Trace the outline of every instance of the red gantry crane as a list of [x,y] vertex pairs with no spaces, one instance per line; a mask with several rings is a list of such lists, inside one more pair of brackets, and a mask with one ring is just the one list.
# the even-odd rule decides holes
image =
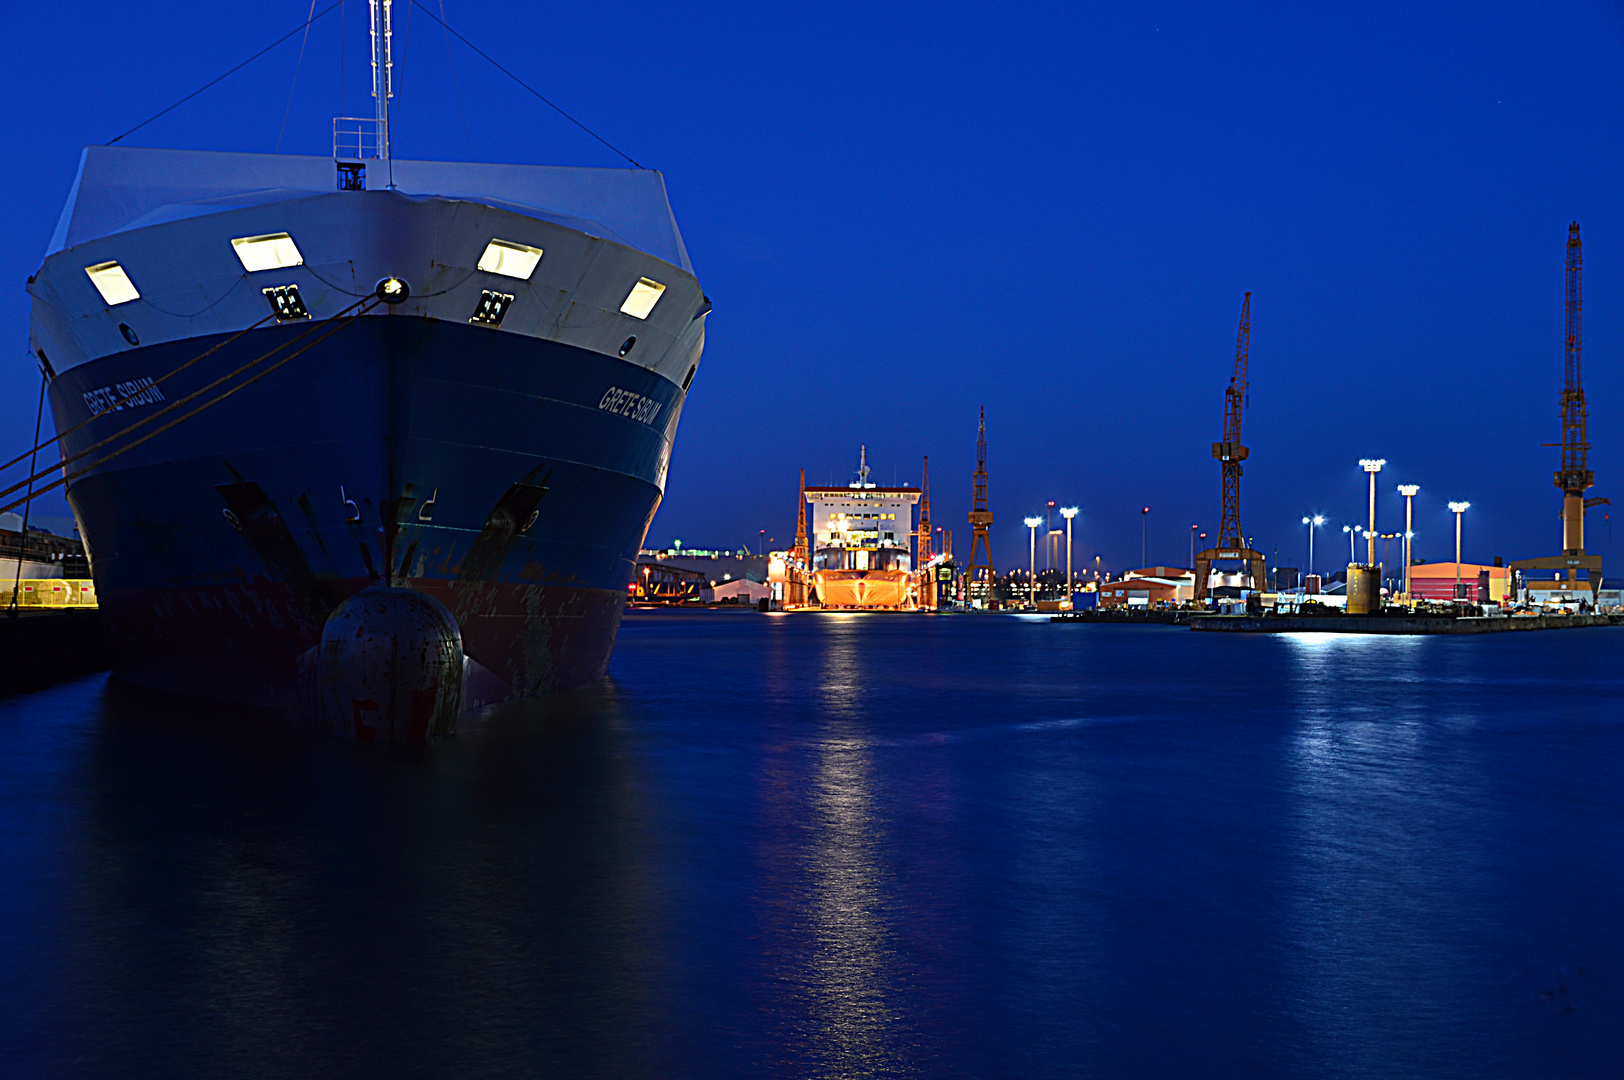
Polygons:
[[919,508],[919,521],[916,533],[916,569],[925,565],[933,557],[930,513],[928,456],[925,456],[923,466],[923,475]]
[[1215,547],[1201,552],[1196,556],[1194,596],[1198,603],[1205,599],[1212,562],[1219,560],[1242,560],[1255,585],[1263,580],[1265,573],[1264,556],[1249,547],[1241,530],[1240,515],[1240,483],[1243,470],[1242,463],[1250,454],[1241,441],[1243,413],[1248,395],[1248,372],[1250,317],[1250,291],[1245,294],[1240,320],[1234,372],[1225,393],[1225,416],[1223,441],[1212,444],[1212,454],[1221,464],[1222,486],[1220,526]]
[[990,552],[989,530],[994,518],[989,507],[987,489],[985,419],[983,406],[981,412],[977,444],[977,466],[973,478],[973,506],[968,516],[973,529],[971,555],[966,571],[969,598],[973,606],[990,609],[994,604],[993,595],[995,573]]

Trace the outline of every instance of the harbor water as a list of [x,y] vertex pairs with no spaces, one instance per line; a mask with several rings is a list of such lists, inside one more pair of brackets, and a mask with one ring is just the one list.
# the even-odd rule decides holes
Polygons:
[[0,1059],[8,1076],[811,1076],[1602,1077],[1624,1069],[1624,628],[1458,637],[1203,634],[1161,626],[1060,626],[1015,616],[773,615],[699,611],[628,614],[605,683],[465,719],[456,736],[407,745],[331,740],[231,709],[133,692],[96,675],[0,704]]

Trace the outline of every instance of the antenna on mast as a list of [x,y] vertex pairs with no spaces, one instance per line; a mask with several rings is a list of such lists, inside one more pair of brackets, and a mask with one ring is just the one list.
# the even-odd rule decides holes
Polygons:
[[873,483],[869,482],[870,469],[866,462],[866,445],[862,445],[860,453],[860,466],[857,473],[858,479],[849,485],[852,489],[866,489],[876,487]]
[[389,101],[392,96],[392,0],[369,0],[371,29],[373,86],[372,95],[375,100],[375,120],[377,136],[377,156],[386,162],[391,159],[389,128]]

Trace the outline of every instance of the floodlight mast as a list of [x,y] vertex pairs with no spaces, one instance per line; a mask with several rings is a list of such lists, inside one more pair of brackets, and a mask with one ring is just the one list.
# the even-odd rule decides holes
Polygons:
[[1369,475],[1369,524],[1365,534],[1368,545],[1367,566],[1375,566],[1376,512],[1376,475],[1386,463],[1386,459],[1360,459],[1361,468]]
[[1462,599],[1461,580],[1461,516],[1470,506],[1469,502],[1462,501],[1456,502],[1451,500],[1448,504],[1449,510],[1456,516],[1456,548],[1455,571],[1454,600]]
[[1406,510],[1404,540],[1403,544],[1404,572],[1403,594],[1406,600],[1411,599],[1412,585],[1411,575],[1413,528],[1413,517],[1412,512],[1413,498],[1420,490],[1419,485],[1409,484],[1400,484],[1396,490],[1406,499]]
[[1066,522],[1066,532],[1067,554],[1066,558],[1067,582],[1066,602],[1070,604],[1073,593],[1072,555],[1072,522],[1079,512],[1079,507],[1074,506],[1061,508],[1061,513]]
[[1035,530],[1038,525],[1043,523],[1043,519],[1035,516],[1030,516],[1023,519],[1030,532],[1029,598],[1029,603],[1032,608],[1036,609],[1035,584]]

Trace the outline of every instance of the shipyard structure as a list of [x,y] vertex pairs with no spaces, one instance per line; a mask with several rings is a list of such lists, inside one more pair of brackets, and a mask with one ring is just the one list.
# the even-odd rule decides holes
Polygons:
[[955,580],[950,554],[934,552],[930,533],[928,478],[923,485],[882,486],[872,482],[864,445],[854,480],[845,486],[805,486],[803,470],[796,543],[793,549],[771,553],[768,569],[771,607],[787,610],[935,610],[938,606],[938,582]]
[[901,609],[909,606],[914,509],[922,491],[917,487],[881,487],[870,481],[865,446],[861,449],[858,478],[846,487],[807,487],[804,497],[811,516],[812,543],[811,576],[818,600],[824,608],[866,609],[871,608]]

